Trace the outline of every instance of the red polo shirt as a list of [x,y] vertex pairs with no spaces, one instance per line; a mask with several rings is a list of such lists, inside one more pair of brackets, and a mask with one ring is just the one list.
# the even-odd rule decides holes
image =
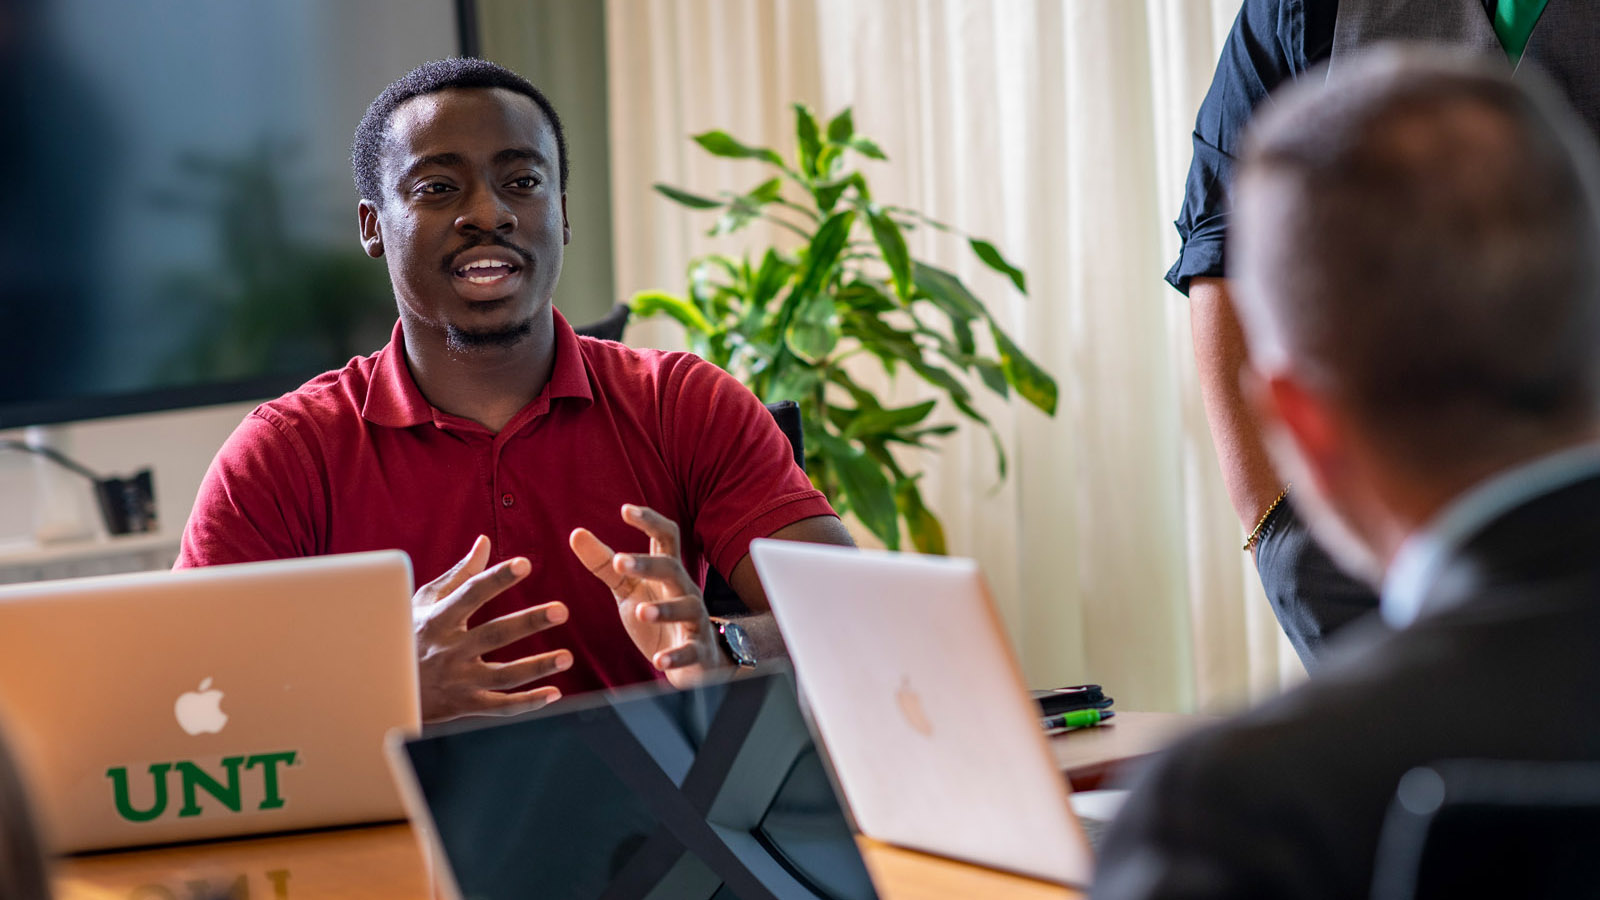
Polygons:
[[566,647],[574,653],[574,667],[545,680],[567,695],[659,677],[626,635],[610,592],[572,555],[566,540],[575,526],[586,526],[617,551],[648,552],[648,538],[619,519],[622,503],[645,504],[680,523],[685,566],[702,578],[707,561],[726,574],[746,555],[749,542],[807,517],[833,514],[827,502],[793,461],[790,445],[760,401],[726,372],[690,354],[640,350],[576,335],[560,314],[555,312],[556,354],[550,383],[498,433],[434,408],[423,398],[408,369],[398,323],[388,346],[254,410],[223,445],[204,480],[183,537],[179,567],[397,548],[410,554],[418,585],[432,580],[464,556],[479,533],[492,539],[492,563],[522,554],[532,562],[531,576],[485,605],[474,622],[549,601],[562,600],[572,611],[568,622],[505,649],[497,660]]

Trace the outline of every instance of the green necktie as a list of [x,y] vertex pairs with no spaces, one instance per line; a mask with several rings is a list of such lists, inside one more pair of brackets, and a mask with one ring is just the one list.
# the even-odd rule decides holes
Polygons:
[[1546,5],[1547,0],[1498,0],[1495,11],[1493,26],[1512,63],[1518,62],[1528,42],[1530,36]]

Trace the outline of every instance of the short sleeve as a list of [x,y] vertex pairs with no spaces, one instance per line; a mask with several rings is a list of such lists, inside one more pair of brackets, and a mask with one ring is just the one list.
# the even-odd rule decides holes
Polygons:
[[684,491],[693,529],[713,568],[728,574],[747,553],[750,542],[806,518],[835,514],[828,502],[794,461],[793,449],[768,410],[746,387],[720,368],[691,356],[675,368],[667,380],[663,427],[671,465]]
[[1211,86],[1199,110],[1192,139],[1193,154],[1182,207],[1175,223],[1182,243],[1178,258],[1165,277],[1174,288],[1186,294],[1193,277],[1221,277],[1225,271],[1225,242],[1234,164],[1246,127],[1256,107],[1277,87],[1296,76],[1305,66],[1305,13],[1301,0],[1246,0],[1225,42]]
[[208,469],[184,532],[176,568],[302,557],[319,553],[315,510],[323,507],[321,483],[311,476],[310,456],[303,442],[278,414],[263,408],[252,412],[228,438]]

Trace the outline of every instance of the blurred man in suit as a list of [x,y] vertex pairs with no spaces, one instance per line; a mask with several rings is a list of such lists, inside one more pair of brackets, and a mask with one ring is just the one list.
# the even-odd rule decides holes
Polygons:
[[1247,536],[1243,549],[1253,554],[1268,600],[1299,656],[1314,671],[1326,641],[1348,623],[1373,612],[1379,603],[1373,589],[1339,570],[1308,533],[1286,473],[1274,469],[1239,385],[1245,350],[1231,288],[1224,274],[1235,160],[1247,125],[1271,91],[1309,75],[1320,81],[1386,41],[1426,42],[1469,51],[1518,78],[1550,77],[1593,132],[1600,133],[1600,25],[1600,15],[1587,0],[1244,0],[1221,54],[1213,82],[1198,113],[1193,138],[1194,154],[1176,227],[1184,243],[1166,278],[1189,298],[1194,353],[1211,433],[1230,498]]
[[1236,194],[1232,276],[1252,370],[1248,385],[1279,471],[1290,473],[1313,531],[1346,567],[1381,583],[1381,620],[1350,636],[1311,683],[1241,718],[1207,731],[1177,747],[1146,773],[1105,842],[1094,893],[1107,897],[1366,897],[1381,823],[1402,775],[1412,767],[1447,758],[1600,760],[1600,721],[1592,713],[1600,679],[1592,642],[1600,629],[1600,309],[1600,201],[1593,139],[1553,94],[1473,58],[1428,55],[1415,49],[1370,55],[1332,76],[1293,87],[1251,127]]

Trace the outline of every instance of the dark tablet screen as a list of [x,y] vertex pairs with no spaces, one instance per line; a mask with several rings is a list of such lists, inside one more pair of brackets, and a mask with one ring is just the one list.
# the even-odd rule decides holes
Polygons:
[[465,898],[557,897],[562,898],[821,898],[851,900],[876,896],[829,776],[800,714],[791,681],[782,673],[719,683],[679,693],[656,690],[568,701],[543,712],[499,724],[450,730],[407,743],[407,752],[457,884]]

